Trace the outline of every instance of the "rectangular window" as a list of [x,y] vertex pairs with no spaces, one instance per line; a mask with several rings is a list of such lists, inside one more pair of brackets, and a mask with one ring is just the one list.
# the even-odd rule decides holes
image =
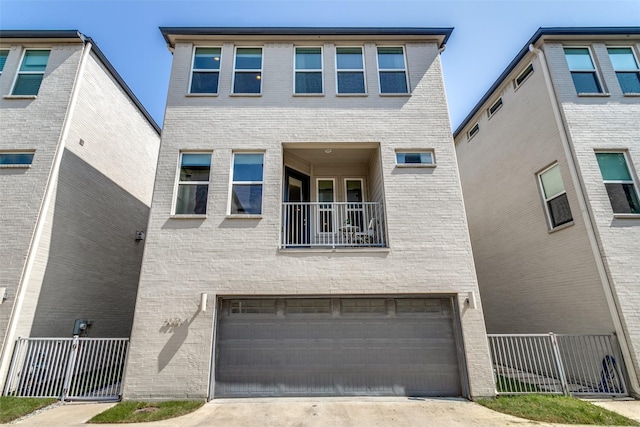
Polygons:
[[22,166],[26,167],[32,164],[34,153],[32,152],[7,152],[3,153],[0,153],[0,166]]
[[517,88],[522,85],[527,78],[534,72],[533,65],[529,64],[516,78],[514,81],[514,88]]
[[544,199],[547,217],[552,229],[572,221],[573,220],[568,200],[560,172],[559,166],[556,164],[538,174],[539,181]]
[[230,214],[262,214],[262,209],[263,172],[264,164],[264,153],[234,153],[233,158],[232,184],[231,193]]
[[186,153],[181,153],[180,160],[180,165],[177,194],[174,213],[177,215],[190,214],[202,215],[206,214],[210,174],[211,158],[211,153]]
[[319,94],[323,93],[322,58],[322,49],[319,47],[297,47],[295,50],[295,86],[294,90],[296,94]]
[[590,54],[589,48],[585,47],[583,48],[564,48],[565,55],[577,93],[582,93],[586,94],[595,93],[603,93],[602,88],[598,78],[596,70]]
[[469,140],[473,138],[479,131],[479,125],[477,122],[467,133],[467,139]]
[[50,52],[50,50],[26,50],[24,54],[20,68],[18,72],[12,93],[12,95],[37,95],[42,81]]
[[366,93],[363,56],[361,47],[338,47],[336,50],[337,94],[362,94]]
[[637,61],[631,48],[608,48],[609,56],[621,88],[624,93],[640,93],[640,71]]
[[216,94],[218,90],[219,74],[221,58],[221,48],[197,47],[194,52],[190,89],[190,93]]
[[503,105],[503,103],[502,98],[499,98],[495,103],[491,105],[487,111],[488,117],[492,117]]
[[603,179],[611,204],[614,213],[629,214],[640,214],[640,203],[638,197],[638,190],[629,168],[625,153],[621,152],[600,152],[596,154],[597,160]]
[[333,233],[333,223],[334,219],[333,215],[334,205],[333,206],[334,198],[334,179],[317,179],[317,201],[319,202],[318,215],[319,215],[318,222],[318,231],[321,233]]
[[234,68],[234,73],[233,94],[261,94],[262,64],[262,48],[236,48]]
[[390,94],[408,93],[408,88],[406,67],[404,51],[403,47],[377,47],[378,57],[378,65],[379,73],[380,93],[385,94]]
[[277,311],[277,303],[275,299],[267,299],[263,300],[231,300],[230,305],[230,314],[275,314]]
[[396,152],[396,161],[398,165],[434,165],[433,152]]
[[6,60],[8,56],[9,50],[5,50],[4,49],[0,50],[0,73],[2,73]]

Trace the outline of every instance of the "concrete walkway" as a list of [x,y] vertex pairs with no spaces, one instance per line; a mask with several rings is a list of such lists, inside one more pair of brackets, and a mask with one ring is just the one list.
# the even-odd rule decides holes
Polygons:
[[[247,399],[221,399],[210,402],[191,414],[169,420],[150,423],[122,424],[111,424],[117,426],[141,427],[145,426],[164,427],[205,427],[214,426],[237,427],[287,427],[325,427],[426,426],[462,427],[473,426],[506,426],[531,427],[560,426],[555,424],[533,422],[493,411],[463,399],[448,399],[396,398],[391,397],[369,398],[359,397],[355,398],[275,398]],[[88,419],[112,406],[112,403],[69,403],[47,410],[17,423],[21,426],[83,426]],[[599,401],[595,403],[640,421],[640,401]]]

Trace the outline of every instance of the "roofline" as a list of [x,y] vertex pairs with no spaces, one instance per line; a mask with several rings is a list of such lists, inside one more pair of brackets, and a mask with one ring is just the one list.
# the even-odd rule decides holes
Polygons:
[[536,43],[541,37],[558,35],[567,36],[576,36],[587,35],[594,36],[611,35],[640,34],[640,27],[540,27],[527,42],[493,84],[456,129],[453,134],[455,139],[459,134],[469,123],[484,104],[493,94],[503,82],[510,73],[514,70],[529,51],[529,46]]
[[195,36],[199,35],[236,36],[254,36],[258,35],[269,36],[359,36],[370,35],[393,36],[444,36],[439,48],[446,44],[453,30],[452,26],[439,28],[433,27],[339,27],[159,27],[168,45],[174,47],[169,37],[171,35]]
[[90,43],[92,46],[92,50],[107,69],[130,98],[149,123],[160,136],[161,129],[124,80],[109,61],[93,39],[83,34],[77,30],[0,30],[0,42],[4,39],[76,39],[80,42],[85,43]]

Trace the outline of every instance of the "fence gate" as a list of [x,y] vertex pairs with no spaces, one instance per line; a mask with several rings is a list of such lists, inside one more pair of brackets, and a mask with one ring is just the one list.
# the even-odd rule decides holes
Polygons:
[[76,336],[72,338],[18,338],[16,344],[3,394],[21,397],[53,397],[62,400],[89,400],[96,401],[120,399],[122,378],[127,355],[129,338],[81,338]]
[[542,393],[547,394],[624,396],[628,395],[624,376],[625,370],[617,341],[614,335],[565,335],[549,333],[550,334],[492,334],[488,335],[497,389],[500,394]]

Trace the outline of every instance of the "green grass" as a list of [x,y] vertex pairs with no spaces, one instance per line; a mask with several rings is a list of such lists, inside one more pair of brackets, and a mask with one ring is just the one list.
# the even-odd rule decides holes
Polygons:
[[29,414],[34,411],[54,403],[58,400],[54,398],[22,398],[9,396],[0,397],[0,423],[6,423]]
[[497,391],[502,393],[511,392],[539,392],[542,390],[534,384],[525,383],[512,378],[505,377],[498,375],[496,383]]
[[204,401],[177,401],[155,402],[154,403],[139,401],[125,401],[119,403],[115,406],[93,417],[87,423],[130,423],[156,421],[173,418],[187,414],[196,410],[204,404]]
[[501,396],[494,399],[479,399],[477,403],[496,411],[531,420],[552,423],[594,425],[619,426],[640,426],[639,423],[623,416],[587,402],[572,397],[531,394],[530,395],[508,396]]

